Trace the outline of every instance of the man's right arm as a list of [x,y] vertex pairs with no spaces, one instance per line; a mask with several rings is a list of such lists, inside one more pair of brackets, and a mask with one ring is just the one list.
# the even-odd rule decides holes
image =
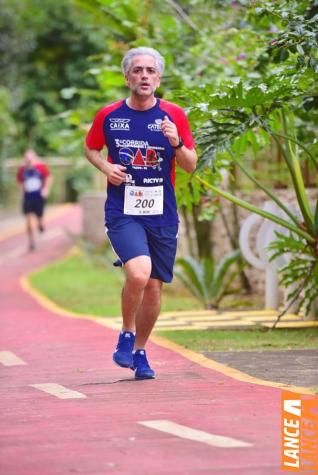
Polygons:
[[109,162],[104,158],[99,150],[89,148],[85,143],[85,154],[87,159],[91,163],[106,176],[109,182],[114,185],[118,186],[126,181],[126,172],[125,174],[126,167],[121,165],[113,164]]

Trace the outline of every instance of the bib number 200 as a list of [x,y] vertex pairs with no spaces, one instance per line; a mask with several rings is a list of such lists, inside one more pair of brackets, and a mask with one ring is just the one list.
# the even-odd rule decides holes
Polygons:
[[149,209],[153,208],[155,202],[154,199],[137,199],[134,207],[140,209],[140,208],[144,209],[148,208]]
[[129,185],[125,187],[124,208],[124,214],[140,216],[163,215],[163,186],[148,187],[134,186]]

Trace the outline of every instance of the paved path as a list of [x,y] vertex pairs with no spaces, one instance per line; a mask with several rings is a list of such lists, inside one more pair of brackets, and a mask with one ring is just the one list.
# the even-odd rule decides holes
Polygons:
[[21,276],[62,256],[72,246],[72,235],[80,232],[80,210],[75,207],[66,207],[51,216],[47,230],[35,253],[26,253],[23,233],[13,233],[0,241],[1,319],[0,363],[1,369],[1,416],[2,438],[0,453],[1,475],[64,475],[74,473],[96,475],[114,474],[131,475],[201,475],[275,475],[280,474],[280,389],[245,380],[242,374],[228,371],[223,367],[191,352],[180,353],[162,345],[150,343],[149,352],[158,377],[153,381],[133,381],[131,371],[112,365],[111,356],[118,332],[90,320],[66,318],[42,306],[21,287]]
[[318,392],[318,349],[294,349],[292,350],[266,350],[230,351],[226,352],[220,351],[212,351],[202,353],[207,357],[236,369],[265,380],[275,381],[287,384],[302,386],[313,388]]

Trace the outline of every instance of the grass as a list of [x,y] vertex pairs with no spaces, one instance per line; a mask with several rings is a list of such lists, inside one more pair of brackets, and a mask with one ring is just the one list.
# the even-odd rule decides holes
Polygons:
[[181,330],[175,331],[171,330],[163,331],[157,331],[156,333],[194,351],[204,352],[213,351],[253,350],[260,349],[264,350],[318,348],[318,328],[303,328],[301,329],[276,329],[272,332],[267,329],[243,330]]
[[[32,275],[30,279],[33,286],[57,304],[75,313],[88,314],[105,317],[120,316],[120,297],[123,280],[123,271],[112,266],[110,259],[93,256],[88,257],[84,254],[78,254],[57,262]],[[309,329],[277,329],[271,332],[266,329],[244,330],[197,330],[157,331],[157,333],[181,345],[196,351],[222,351],[264,349],[283,349],[318,348],[318,329]],[[174,283],[164,286],[163,293],[162,312],[184,310],[191,310],[202,309],[202,305],[175,281]]]
[[[109,260],[98,258],[89,258],[81,254],[59,261],[32,275],[30,279],[33,286],[57,304],[73,312],[98,316],[117,316],[121,315],[120,306],[120,297],[123,280],[123,273],[121,269],[113,267]],[[163,290],[162,312],[193,309],[202,309],[202,305],[185,290],[180,288],[176,282],[165,286]]]

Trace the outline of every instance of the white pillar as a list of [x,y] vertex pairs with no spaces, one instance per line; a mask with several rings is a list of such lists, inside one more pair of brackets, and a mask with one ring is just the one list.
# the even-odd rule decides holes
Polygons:
[[266,309],[274,309],[276,310],[279,306],[279,281],[277,273],[271,266],[266,266],[265,271],[265,305]]

